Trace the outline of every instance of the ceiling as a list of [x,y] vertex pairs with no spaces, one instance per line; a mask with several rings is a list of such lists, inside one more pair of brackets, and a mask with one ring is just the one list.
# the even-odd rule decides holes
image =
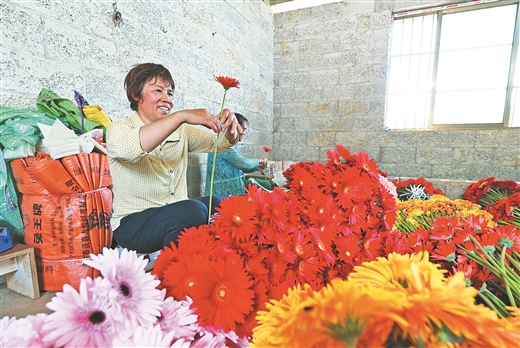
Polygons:
[[279,4],[289,2],[294,0],[264,0],[271,6]]

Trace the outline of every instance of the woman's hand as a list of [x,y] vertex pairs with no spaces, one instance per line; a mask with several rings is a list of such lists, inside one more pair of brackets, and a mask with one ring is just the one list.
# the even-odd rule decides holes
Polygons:
[[226,137],[231,144],[235,144],[238,140],[240,136],[243,132],[242,128],[238,122],[233,112],[228,109],[224,109],[220,118],[220,121],[222,125],[222,130],[226,130]]
[[266,169],[267,165],[267,159],[265,158],[258,158],[259,164],[257,168],[257,170],[263,174],[265,169]]

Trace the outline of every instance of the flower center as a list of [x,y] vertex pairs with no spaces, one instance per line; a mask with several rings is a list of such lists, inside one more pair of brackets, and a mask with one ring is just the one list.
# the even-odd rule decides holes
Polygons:
[[218,302],[222,302],[226,300],[228,295],[227,288],[225,285],[219,285],[215,290],[216,299]]
[[350,188],[349,187],[345,187],[343,190],[344,194],[348,194],[350,190]]
[[239,215],[235,215],[234,219],[235,219],[236,222],[241,222],[242,219],[241,218]]
[[303,249],[300,244],[297,244],[295,248],[296,253],[301,255],[302,253],[303,255]]
[[352,254],[348,251],[347,250],[345,254],[347,255],[345,256],[349,256]]
[[131,295],[131,288],[125,283],[121,283],[119,287],[121,293],[126,297],[130,297]]
[[320,250],[325,251],[325,247],[324,243],[320,240],[319,239],[318,244],[319,249],[322,249]]
[[278,243],[277,246],[280,253],[283,253],[284,252],[284,248],[282,244]]
[[194,286],[194,281],[189,281],[187,284],[187,286],[191,288],[192,287]]
[[100,311],[94,311],[89,315],[88,319],[91,323],[95,324],[99,324],[105,321],[105,316],[104,312]]
[[318,212],[321,214],[323,214],[324,210],[323,208],[320,208]]

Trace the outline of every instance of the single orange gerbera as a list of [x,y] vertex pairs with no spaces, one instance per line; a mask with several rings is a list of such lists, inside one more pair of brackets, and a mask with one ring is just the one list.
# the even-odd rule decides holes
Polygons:
[[231,77],[225,76],[218,76],[214,78],[223,86],[225,90],[228,90],[230,88],[239,88],[239,81],[236,79]]
[[199,255],[194,256],[190,255],[184,255],[178,259],[178,262],[172,262],[163,272],[164,279],[163,283],[166,289],[166,295],[170,296],[179,301],[186,300],[186,296],[191,296],[192,291],[199,286],[205,286],[200,282],[204,282],[204,276],[203,271],[209,268],[209,260]]
[[263,149],[265,152],[270,153],[272,152],[272,149],[268,148],[270,147],[264,146]]
[[197,308],[196,312],[199,316],[199,320],[205,324],[213,326],[217,329],[221,328],[226,332],[236,329],[236,323],[244,323],[247,315],[253,310],[254,298],[255,294],[252,288],[253,283],[240,262],[235,262],[231,259],[217,259],[204,269],[204,283],[192,290],[193,307]]
[[228,233],[234,238],[236,238],[241,241],[245,241],[250,240],[251,236],[256,230],[256,222],[254,218],[256,214],[256,207],[245,194],[240,196],[232,196],[221,201],[220,207],[216,208],[220,215],[215,215],[214,226],[211,227],[212,231],[215,230],[217,235]]

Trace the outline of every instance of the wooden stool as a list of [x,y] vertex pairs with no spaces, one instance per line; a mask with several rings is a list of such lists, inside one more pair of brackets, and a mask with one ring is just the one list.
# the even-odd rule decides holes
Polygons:
[[14,247],[5,251],[0,254],[0,276],[5,275],[7,287],[12,290],[33,299],[38,299],[40,295],[37,273],[36,268],[34,248],[23,244],[16,244]]

